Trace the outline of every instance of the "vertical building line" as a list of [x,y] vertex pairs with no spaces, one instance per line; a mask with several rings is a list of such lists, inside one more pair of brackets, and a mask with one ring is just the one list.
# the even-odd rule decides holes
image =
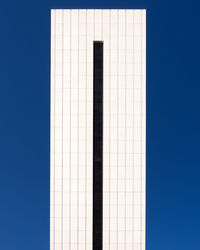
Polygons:
[[54,31],[54,237],[53,235],[54,239],[54,250],[55,250],[55,133],[56,135],[55,130],[55,103],[56,99],[55,96],[56,90],[55,86],[56,82],[56,75],[55,77],[56,71],[56,10],[54,10],[54,26],[55,24]]
[[70,139],[69,160],[70,164],[69,165],[69,178],[70,176],[69,181],[69,202],[70,200],[69,205],[69,249],[71,250],[71,60],[72,62],[71,57],[71,29],[72,25],[71,24],[72,17],[71,16],[71,12],[72,12],[70,8]]
[[[104,205],[103,199],[104,195],[103,197],[104,187],[104,181],[102,184],[102,250],[103,248],[103,237],[104,239],[103,229],[104,219],[103,221],[104,210],[103,203]],[[103,9],[101,9],[101,38],[103,42]],[[103,111],[102,115],[102,119],[104,120],[104,116],[103,118],[105,112],[104,111],[104,87],[102,91],[103,92],[103,96],[102,100],[103,106],[102,113]],[[104,80],[104,64],[105,66],[104,61],[104,57],[103,60],[103,72],[102,76]],[[102,144],[104,144],[104,139],[102,135]],[[104,159],[103,154],[104,156],[104,152],[102,149],[102,156]],[[102,175],[102,181],[104,178],[103,173]],[[102,161],[102,165],[104,165],[103,159]],[[102,121],[102,123],[102,128],[104,125]]]
[[[95,40],[95,9],[93,9],[93,40]],[[94,181],[94,162],[93,162],[92,173],[93,183]],[[92,228],[93,226],[94,227],[94,210],[93,208],[92,215],[93,213]],[[93,45],[93,69],[94,67],[94,43]],[[93,236],[94,232],[94,228],[93,228],[92,234],[92,242],[93,240],[92,244],[94,244],[94,240]],[[94,104],[94,82],[93,85],[93,97],[92,95],[93,101],[93,106]],[[92,197],[92,204],[94,208],[94,195]],[[93,156],[94,154],[94,138],[93,140],[93,152],[92,150]],[[94,185],[92,185],[92,193],[94,194]],[[92,112],[93,118],[94,116],[94,107]],[[93,135],[94,133],[94,122],[93,124]],[[94,71],[93,73],[93,83],[94,81]],[[93,161],[94,161],[94,156],[93,157]]]
[[101,12],[102,18],[102,36],[101,34],[102,38],[103,41],[103,9],[101,10],[102,14]]
[[133,236],[132,241],[132,246],[133,250],[134,250],[134,220],[135,222],[134,215],[134,199],[135,195],[134,190],[135,192],[134,187],[134,172],[135,168],[134,159],[135,158],[134,155],[134,142],[135,144],[134,139],[134,115],[135,117],[134,108],[134,101],[135,103],[134,96],[134,82],[135,84],[134,75],[134,9],[133,12],[133,198],[132,215],[132,238]]
[[95,36],[96,38],[95,33],[95,8],[94,11],[94,18],[93,16],[94,20],[94,39],[92,40],[95,40]]
[[61,249],[63,250],[63,52],[64,36],[64,30],[63,13],[63,9],[62,11],[62,169],[61,186],[62,193],[61,198]]
[[142,9],[141,11],[141,193],[140,197],[141,201],[140,206],[141,204],[141,209],[140,222],[141,226],[140,230],[141,228],[140,235],[140,246],[141,250],[142,250],[142,168],[143,166],[142,157],[143,159],[142,154],[142,129],[143,131],[142,126],[142,107],[143,109],[142,100],[143,102],[142,97],[142,92],[143,88],[142,87],[143,84],[142,79],[143,81],[142,74],[142,66],[143,62],[142,55],[142,26],[143,28],[142,23]]
[[49,232],[50,246],[50,250],[52,250],[53,249],[52,244],[52,211],[53,213],[52,206],[52,201],[53,203],[52,194],[52,172],[53,174],[52,167],[53,163],[52,158],[52,143],[53,139],[52,138],[53,131],[52,126],[52,109],[53,105],[52,104],[53,100],[52,89],[53,80],[52,71],[53,73],[52,60],[53,48],[52,43],[53,39],[52,34],[52,25],[53,27],[52,21],[52,17],[53,15],[51,10],[51,38],[50,59],[50,89],[49,93],[50,97],[50,112],[49,110],[50,116],[50,145],[49,149],[50,155],[50,170],[49,174],[50,188],[49,201],[50,199],[49,217],[49,228],[50,228]]
[[118,230],[119,232],[118,225],[118,205],[119,207],[118,198],[118,182],[119,174],[118,157],[118,143],[119,145],[118,138],[118,123],[119,113],[118,115],[119,109],[118,105],[119,103],[119,88],[118,73],[119,67],[118,62],[119,64],[118,59],[118,53],[119,45],[118,47],[119,39],[119,10],[117,10],[117,250],[118,250],[118,243],[119,245],[118,238]]
[[110,131],[111,115],[111,100],[110,102],[111,98],[111,77],[110,70],[111,72],[110,68],[111,62],[110,64],[111,60],[111,9],[109,12],[109,250],[110,250],[110,177],[111,169],[110,171],[111,166],[110,161],[110,147],[111,149],[110,144],[111,144],[110,139]]
[[127,141],[126,134],[126,128],[127,130],[126,125],[127,125],[126,121],[127,117],[126,106],[126,94],[127,88],[126,83],[127,85],[126,78],[126,72],[127,74],[126,69],[126,25],[127,27],[126,22],[126,9],[125,12],[125,229],[124,242],[125,244],[124,249],[126,250],[126,197],[127,199],[126,194],[126,145]]
[[144,38],[144,43],[145,49],[143,53],[144,53],[144,55],[145,59],[143,63],[144,63],[144,67],[143,72],[145,74],[144,77],[144,88],[145,94],[143,98],[145,103],[144,102],[144,107],[145,111],[143,115],[145,116],[143,118],[144,124],[143,123],[144,128],[144,142],[142,143],[145,143],[144,148],[144,169],[143,173],[144,189],[144,205],[143,203],[144,209],[144,214],[143,221],[144,229],[143,227],[144,233],[143,231],[144,239],[144,245],[143,249],[145,249],[146,245],[146,210],[146,10],[143,10],[144,14],[144,35],[143,40]]
[[86,78],[85,95],[86,93],[85,109],[86,113],[85,118],[86,119],[85,122],[86,122],[85,127],[85,134],[86,132],[85,137],[85,250],[87,250],[87,138],[88,140],[87,135],[87,8],[86,10]]
[[102,250],[103,222],[103,42],[93,42],[93,76],[94,76],[93,81],[93,94],[94,98],[93,103],[93,250]]
[[[103,248],[104,241],[103,240],[104,236],[103,229],[103,223],[104,225],[103,220],[104,210],[103,203],[104,205],[103,199],[102,197],[102,247]],[[103,9],[101,9],[101,39],[103,42]],[[102,99],[103,104],[103,108],[102,113],[103,111],[102,117],[103,115],[104,116],[104,108],[105,107],[104,104],[104,94],[103,95],[103,101]],[[102,196],[103,198],[104,196],[103,197],[104,190],[104,183],[103,181],[102,190]],[[104,60],[103,63],[103,80],[104,78],[104,71],[105,73],[104,68]],[[102,142],[104,145],[104,138],[102,138]],[[104,151],[103,150],[102,155],[104,155]],[[102,174],[102,179],[104,179],[104,177]],[[104,163],[102,160],[102,164],[104,165]],[[104,90],[103,88],[103,94],[104,92]],[[104,121],[104,117],[103,117],[103,119]],[[104,124],[101,125],[104,126]]]
[[77,169],[78,167],[77,174],[77,250],[79,250],[79,8],[78,11],[78,88],[77,92],[78,98],[78,104],[77,121],[77,138],[78,136],[77,145]]

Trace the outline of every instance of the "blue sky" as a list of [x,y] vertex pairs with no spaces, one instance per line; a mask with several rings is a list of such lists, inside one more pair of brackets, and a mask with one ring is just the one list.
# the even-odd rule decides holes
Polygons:
[[200,2],[193,0],[189,1],[173,0],[164,1],[160,0],[145,1],[141,0],[106,1],[76,0],[72,1],[22,0],[1,1],[0,18],[0,137],[0,250],[49,250],[49,153],[50,61],[50,8],[147,8],[147,14],[147,250],[184,250],[200,248],[199,228],[200,220],[199,212],[200,208],[200,114],[200,74],[199,65],[200,51],[199,12]]

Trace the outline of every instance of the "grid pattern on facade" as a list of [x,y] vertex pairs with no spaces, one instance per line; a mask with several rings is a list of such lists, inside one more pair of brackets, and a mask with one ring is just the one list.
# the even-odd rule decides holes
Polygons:
[[51,15],[51,152],[50,231],[50,250],[92,250],[92,242],[93,172],[93,42],[98,39],[104,42],[104,76],[103,125],[104,134],[103,139],[103,250],[145,250],[145,198],[146,164],[145,160],[146,150],[146,40],[146,10],[90,10],[52,10]]

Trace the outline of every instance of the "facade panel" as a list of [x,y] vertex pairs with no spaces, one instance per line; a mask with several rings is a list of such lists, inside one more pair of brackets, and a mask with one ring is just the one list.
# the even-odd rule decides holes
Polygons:
[[93,109],[94,104],[93,91],[93,43],[100,40],[103,44],[103,216],[102,243],[104,250],[145,250],[146,166],[146,10],[77,10],[68,10],[52,10],[51,15],[51,144],[50,159],[51,163],[50,196],[50,250],[57,250],[93,250],[93,226],[93,171],[94,167],[93,160],[93,137],[94,133],[93,120],[94,116]]

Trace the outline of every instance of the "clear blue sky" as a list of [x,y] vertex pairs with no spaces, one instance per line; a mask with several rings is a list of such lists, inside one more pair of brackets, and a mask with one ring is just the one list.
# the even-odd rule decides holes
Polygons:
[[147,250],[177,250],[200,249],[200,144],[200,41],[200,22],[199,11],[200,3],[196,0],[187,1],[177,0],[151,0],[126,0],[120,1],[106,0],[96,1],[86,0],[60,1],[34,0],[2,0],[0,10],[0,177],[0,250],[49,250],[49,132],[50,66],[50,8],[147,8],[147,14]]

